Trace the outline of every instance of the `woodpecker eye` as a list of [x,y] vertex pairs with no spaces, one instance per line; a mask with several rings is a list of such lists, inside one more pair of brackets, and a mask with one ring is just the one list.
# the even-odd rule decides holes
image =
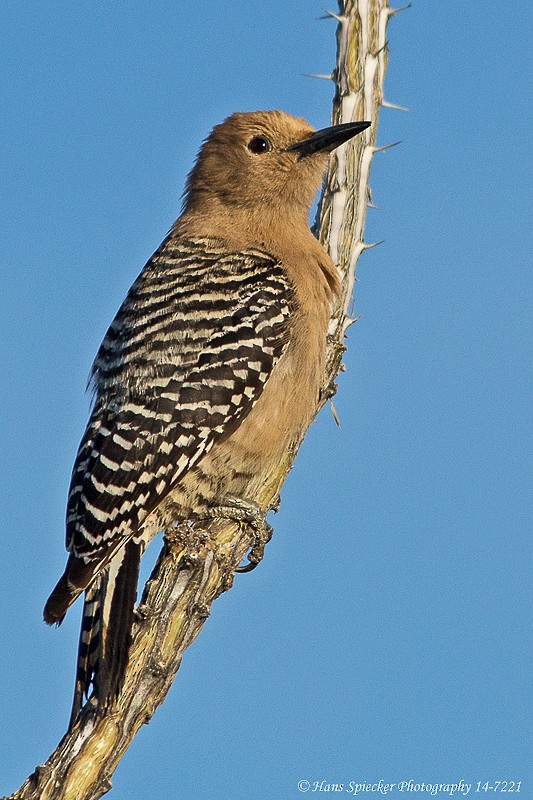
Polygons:
[[250,151],[254,154],[262,154],[267,152],[271,150],[271,144],[267,137],[263,136],[256,136],[251,139],[247,146]]

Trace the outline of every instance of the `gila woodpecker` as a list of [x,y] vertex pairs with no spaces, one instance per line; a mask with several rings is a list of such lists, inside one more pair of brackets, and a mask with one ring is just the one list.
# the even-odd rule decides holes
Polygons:
[[101,344],[90,374],[95,393],[93,410],[74,465],[66,516],[68,561],[64,573],[45,605],[44,620],[59,623],[80,593],[86,592],[72,722],[92,684],[97,696],[109,689],[98,685],[99,660],[106,662],[115,679],[124,667],[134,611],[140,557],[148,541],[162,529],[207,515],[210,509],[231,506],[234,498],[251,505],[272,469],[307,429],[315,413],[324,372],[328,323],[339,286],[338,270],[308,228],[309,210],[322,179],[329,152],[368,127],[369,122],[352,122],[315,131],[306,121],[279,111],[234,114],[212,130],[200,151],[186,184],[183,212],[133,284]]

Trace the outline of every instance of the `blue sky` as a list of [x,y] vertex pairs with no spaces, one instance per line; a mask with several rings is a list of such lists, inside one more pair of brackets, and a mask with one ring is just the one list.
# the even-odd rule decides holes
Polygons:
[[[530,613],[532,252],[531,221],[531,73],[526,35],[533,21],[529,4],[418,2],[389,24],[390,58],[385,97],[412,112],[381,110],[378,144],[401,140],[403,145],[376,156],[371,175],[376,210],[368,210],[367,241],[386,240],[360,258],[355,295],[359,323],[351,328],[336,404],[341,430],[326,408],[311,429],[284,490],[265,562],[216,603],[200,637],[188,652],[167,701],[140,733],[116,772],[112,797],[289,800],[302,796],[297,782],[416,781],[436,782],[522,780],[522,796],[531,797]],[[126,291],[179,212],[181,187],[200,143],[213,125],[235,110],[282,108],[320,126],[329,124],[333,85],[303,76],[335,66],[335,22],[320,19],[323,3],[168,2],[22,3],[5,0],[0,65],[4,87],[0,133],[3,187],[0,199],[4,265],[0,298],[2,519],[0,791],[11,792],[53,749],[64,732],[70,708],[80,608],[77,604],[58,631],[41,623],[41,606],[64,566],[64,508],[72,461],[89,412],[84,385],[97,347]]]

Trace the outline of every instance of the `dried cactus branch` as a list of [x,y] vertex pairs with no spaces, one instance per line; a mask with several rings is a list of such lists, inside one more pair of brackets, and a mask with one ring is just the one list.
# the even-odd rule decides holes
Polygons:
[[[135,622],[129,662],[122,690],[103,718],[97,718],[90,701],[86,704],[75,727],[65,735],[46,763],[37,768],[10,800],[95,800],[110,789],[113,772],[140,727],[149,720],[165,697],[178,671],[184,652],[199,633],[215,599],[232,586],[235,570],[251,545],[250,531],[236,524],[209,524],[209,530],[189,526],[168,532],[162,552],[144,591]],[[332,156],[316,223],[317,235],[342,271],[342,296],[330,323],[327,367],[317,411],[335,392],[335,379],[341,368],[345,331],[351,323],[349,309],[359,254],[371,246],[364,241],[364,229],[369,193],[369,173],[376,146],[378,114],[383,101],[383,84],[387,62],[386,22],[396,11],[388,6],[387,0],[346,0],[339,3],[337,35],[337,65],[333,76],[336,86],[332,118],[333,124],[364,119],[371,120],[372,125],[364,134],[353,139]],[[296,456],[296,447],[273,474],[256,500],[267,509],[275,507],[280,490]]]

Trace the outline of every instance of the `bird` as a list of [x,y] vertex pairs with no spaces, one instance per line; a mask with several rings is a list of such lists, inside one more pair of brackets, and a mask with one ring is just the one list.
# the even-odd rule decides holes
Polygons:
[[[297,444],[315,415],[325,367],[328,324],[340,287],[339,270],[309,229],[309,211],[323,178],[330,152],[369,127],[370,121],[353,121],[315,130],[307,121],[281,111],[237,112],[215,126],[201,147],[186,182],[180,216],[130,288],[98,350],[89,376],[94,395],[91,414],[75,460],[67,502],[66,523],[67,567],[44,606],[44,622],[59,624],[76,598],[85,592],[71,726],[75,723],[84,699],[96,694],[99,709],[118,688],[125,668],[135,606],[140,559],[148,542],[158,532],[185,521],[201,519],[213,512],[266,524],[266,511],[254,500],[273,467],[281,461],[288,448]],[[249,566],[260,559],[264,542],[258,534],[258,549]]]

